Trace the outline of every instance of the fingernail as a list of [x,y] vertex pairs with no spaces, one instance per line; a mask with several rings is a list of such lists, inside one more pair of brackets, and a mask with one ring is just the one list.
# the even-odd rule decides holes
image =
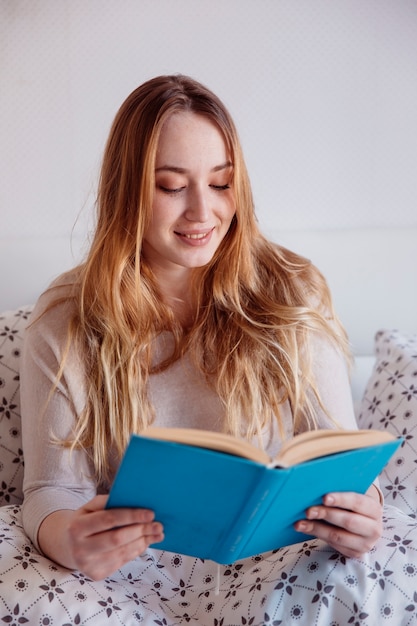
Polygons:
[[317,508],[313,508],[309,510],[307,516],[310,520],[311,519],[317,518],[319,513]]
[[152,525],[152,531],[154,534],[158,534],[162,533],[162,526],[160,523],[156,522],[153,524]]

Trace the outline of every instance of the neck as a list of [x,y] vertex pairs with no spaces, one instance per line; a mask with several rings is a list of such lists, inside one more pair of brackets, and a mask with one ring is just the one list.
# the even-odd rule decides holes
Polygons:
[[157,268],[152,268],[164,301],[172,310],[175,316],[182,326],[186,328],[191,326],[194,320],[196,307],[193,301],[191,285],[191,270],[187,268],[178,268],[178,270],[171,272],[164,271],[158,272]]

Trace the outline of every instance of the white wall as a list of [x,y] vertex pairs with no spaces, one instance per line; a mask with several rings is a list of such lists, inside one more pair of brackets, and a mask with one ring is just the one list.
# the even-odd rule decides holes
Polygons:
[[[226,103],[237,121],[252,179],[261,227],[278,239],[304,229],[329,234],[337,230],[411,228],[417,225],[417,0],[0,0],[0,251],[10,267],[0,272],[0,310],[30,301],[52,277],[77,260],[92,222],[95,183],[104,142],[111,122],[121,102],[138,84],[159,73],[186,72],[210,86]],[[405,263],[417,261],[415,236]],[[394,256],[400,251],[394,247],[386,252]]]

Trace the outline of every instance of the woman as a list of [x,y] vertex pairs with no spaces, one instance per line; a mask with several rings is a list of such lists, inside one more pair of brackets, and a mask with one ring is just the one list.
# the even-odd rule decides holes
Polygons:
[[[97,229],[85,262],[57,280],[39,301],[26,337],[21,377],[23,430],[26,473],[23,518],[26,531],[40,550],[58,563],[100,580],[163,539],[163,527],[148,510],[105,510],[106,494],[131,433],[152,424],[222,430],[254,441],[274,455],[283,440],[305,429],[327,427],[355,428],[347,374],[347,345],[345,336],[334,314],[327,286],[316,268],[304,259],[266,240],[257,229],[249,181],[235,127],[222,102],[204,86],[184,76],[161,76],[142,85],[129,96],[117,113],[106,147],[99,186]],[[321,506],[312,507],[295,528],[321,538],[345,556],[357,556],[371,549],[381,534],[382,510],[378,489],[372,486],[366,495],[347,493],[327,494]]]

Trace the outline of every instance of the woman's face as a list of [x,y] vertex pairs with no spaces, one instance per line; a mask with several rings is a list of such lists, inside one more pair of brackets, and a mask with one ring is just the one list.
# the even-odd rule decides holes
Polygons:
[[212,258],[228,230],[235,212],[233,191],[231,187],[233,168],[221,133],[215,124],[205,117],[191,112],[175,113],[166,121],[162,129],[157,151],[155,167],[155,190],[151,222],[145,234],[143,245],[143,253],[156,275],[161,277],[168,272],[181,272],[206,265]]

